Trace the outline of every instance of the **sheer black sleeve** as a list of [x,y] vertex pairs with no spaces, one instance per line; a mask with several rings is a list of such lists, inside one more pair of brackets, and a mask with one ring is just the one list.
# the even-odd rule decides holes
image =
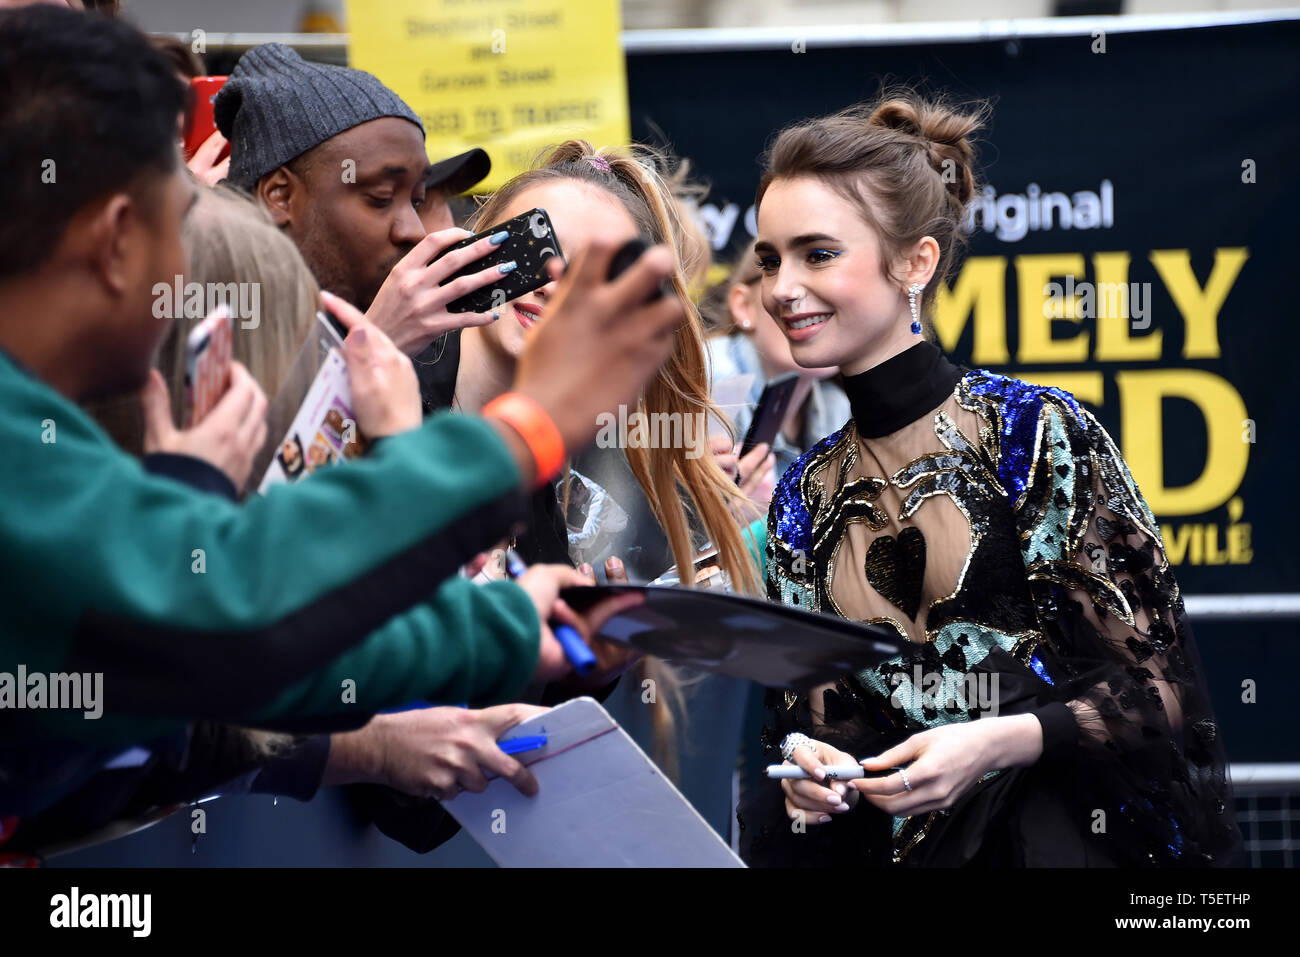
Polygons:
[[[1237,863],[1241,836],[1236,826],[1224,750],[1185,609],[1154,518],[1109,435],[1087,410],[1055,400],[1045,402],[1039,420],[1029,484],[1014,506],[1027,575],[1044,641],[1050,649],[1043,662],[1058,700],[1068,705],[1076,721],[1074,810],[1132,866],[1201,866]],[[1062,753],[1058,734],[1055,756]]]

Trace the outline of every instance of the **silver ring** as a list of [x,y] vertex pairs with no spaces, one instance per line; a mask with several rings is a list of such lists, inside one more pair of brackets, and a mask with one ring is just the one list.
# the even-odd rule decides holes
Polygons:
[[906,791],[910,792],[912,788],[908,779],[905,768],[899,768],[899,772],[901,776]]
[[816,743],[806,735],[797,732],[788,734],[781,742],[781,752],[784,759],[790,761],[795,750],[800,747],[806,747],[817,753]]

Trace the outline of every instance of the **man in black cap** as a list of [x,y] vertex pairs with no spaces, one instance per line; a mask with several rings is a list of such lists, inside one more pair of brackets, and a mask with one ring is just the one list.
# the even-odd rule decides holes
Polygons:
[[425,179],[425,197],[416,210],[428,234],[454,227],[455,219],[449,203],[450,199],[466,192],[486,177],[491,169],[490,159],[484,150],[476,148],[431,165]]
[[[293,238],[322,287],[352,302],[409,354],[417,354],[446,329],[491,322],[491,315],[445,313],[445,303],[501,278],[493,267],[442,287],[440,281],[493,248],[487,240],[428,265],[441,250],[470,234],[454,227],[446,200],[483,179],[491,168],[487,154],[479,148],[430,166],[425,149],[423,124],[409,106],[371,74],[355,69],[304,61],[292,48],[275,42],[252,48],[242,57],[213,103],[217,126],[231,143],[230,183],[254,195],[276,224]],[[391,284],[380,302],[374,300],[399,262],[415,281]],[[402,262],[435,229],[413,257]]]

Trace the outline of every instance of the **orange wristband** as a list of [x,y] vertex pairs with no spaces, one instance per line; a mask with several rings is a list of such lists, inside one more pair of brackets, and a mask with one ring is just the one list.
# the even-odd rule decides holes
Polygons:
[[560,473],[565,459],[565,450],[562,437],[556,425],[546,411],[534,400],[520,393],[508,392],[492,400],[483,408],[482,413],[485,417],[494,417],[504,422],[517,432],[529,449],[534,459],[538,486],[548,483]]

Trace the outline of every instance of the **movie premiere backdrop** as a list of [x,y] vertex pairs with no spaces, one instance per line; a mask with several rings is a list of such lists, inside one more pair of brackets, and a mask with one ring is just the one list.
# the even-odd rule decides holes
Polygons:
[[[763,148],[781,125],[873,97],[883,80],[904,81],[963,100],[989,98],[993,123],[982,133],[980,174],[986,184],[969,210],[969,256],[939,295],[935,320],[941,344],[956,360],[1067,389],[1088,406],[1117,441],[1159,524],[1185,596],[1298,592],[1295,403],[1300,338],[1290,288],[1300,257],[1300,192],[1297,188],[1300,21],[1294,17],[1196,28],[1154,29],[1135,18],[1024,21],[979,34],[968,25],[799,30],[620,32],[615,0],[389,1],[350,5],[351,63],[377,74],[417,107],[428,127],[431,158],[481,144],[493,155],[495,187],[546,145],[577,134],[603,146],[626,138],[671,145],[713,189],[701,209],[720,264],[730,263],[756,232],[753,202]],[[1229,738],[1235,760],[1276,756],[1274,726],[1284,719],[1282,673],[1295,673],[1300,651],[1294,620],[1198,621],[1216,700],[1234,704],[1247,677],[1259,684],[1254,707],[1223,716],[1224,725],[1253,729]]]

